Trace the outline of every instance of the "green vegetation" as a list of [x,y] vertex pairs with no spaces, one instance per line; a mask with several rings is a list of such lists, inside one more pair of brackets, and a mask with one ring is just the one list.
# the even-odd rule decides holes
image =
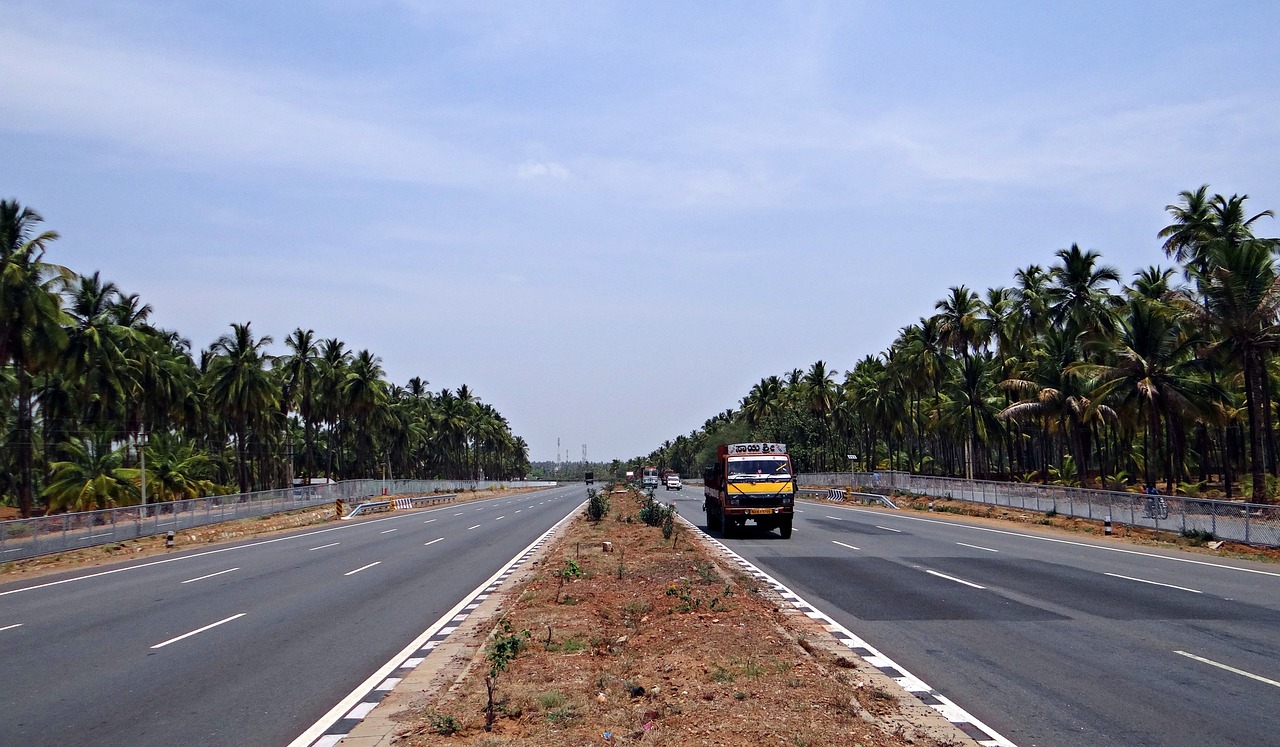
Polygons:
[[152,307],[95,273],[82,275],[47,259],[59,234],[40,230],[41,215],[10,200],[0,200],[0,439],[0,503],[17,506],[24,517],[49,511],[88,510],[140,503],[139,435],[146,434],[147,502],[284,487],[290,475],[337,479],[388,476],[411,479],[524,476],[529,468],[527,443],[512,433],[505,418],[466,386],[430,392],[425,380],[415,376],[402,387],[385,381],[380,359],[369,350],[350,351],[343,342],[300,327],[283,339],[283,354],[268,352],[274,338],[256,333],[249,322],[231,324],[229,332],[198,352],[177,332],[152,325]]
[[1280,269],[1277,264],[1278,241],[1254,233],[1271,211],[1250,214],[1247,195],[1213,195],[1207,186],[1180,193],[1153,245],[1173,266],[1152,265],[1135,271],[1128,282],[1096,252],[1075,245],[1056,251],[1048,268],[1035,263],[1014,271],[1012,285],[978,293],[962,285],[950,287],[932,316],[904,325],[886,351],[864,357],[841,378],[822,361],[760,380],[736,405],[625,467],[648,464],[694,476],[712,462],[717,444],[757,440],[787,442],[799,472],[839,472],[851,469],[847,454],[858,454],[857,471],[901,470],[915,473],[1130,489],[1158,481],[1167,495],[1184,485],[1197,494],[1273,499],[1280,462],[1273,417],[1280,394]]

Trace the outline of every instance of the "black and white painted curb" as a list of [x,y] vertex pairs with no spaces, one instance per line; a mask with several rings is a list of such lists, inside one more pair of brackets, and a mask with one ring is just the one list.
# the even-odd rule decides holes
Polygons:
[[[938,711],[961,731],[984,747],[1017,747],[1013,743],[900,666],[843,626],[833,620],[781,583],[707,533],[702,533],[707,540],[745,571],[771,587],[787,602],[808,617],[822,624],[831,635],[858,656],[892,679],[922,702]],[[692,529],[701,533],[701,529],[690,523]]]
[[493,593],[513,574],[536,554],[559,527],[578,513],[585,506],[584,502],[565,516],[478,587],[410,644],[364,682],[300,736],[290,743],[289,747],[332,747],[351,733],[409,673],[424,661],[431,652],[445,640]]

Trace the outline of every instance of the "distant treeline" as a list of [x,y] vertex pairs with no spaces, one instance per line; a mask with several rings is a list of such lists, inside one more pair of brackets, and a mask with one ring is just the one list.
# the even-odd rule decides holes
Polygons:
[[1258,237],[1259,222],[1273,213],[1246,210],[1248,196],[1211,194],[1208,185],[1180,194],[1154,247],[1171,265],[1152,265],[1136,271],[1127,281],[1096,252],[1073,246],[1057,251],[1047,268],[1035,263],[1014,271],[1013,284],[977,293],[962,285],[950,287],[933,315],[901,328],[888,350],[864,358],[842,375],[828,369],[824,361],[760,380],[737,404],[632,463],[649,462],[693,474],[711,461],[717,443],[753,440],[786,441],[801,471],[893,469],[929,474],[1121,488],[1157,483],[1167,492],[1241,494],[1266,502],[1276,496],[1277,448],[1274,427],[1280,342],[1280,277],[1277,273],[1277,239]]
[[24,516],[43,511],[76,511],[135,504],[142,500],[141,448],[145,448],[147,502],[286,486],[292,477],[511,478],[528,473],[528,444],[513,433],[504,417],[466,386],[434,392],[417,376],[401,386],[386,382],[379,357],[367,350],[353,352],[338,338],[323,339],[299,326],[283,340],[285,355],[267,353],[272,337],[256,335],[249,322],[231,324],[229,332],[198,353],[179,333],[151,325],[151,307],[98,274],[83,275],[49,261],[58,234],[40,230],[41,215],[12,201],[0,201],[0,427],[4,439],[0,457],[0,503],[18,506]]

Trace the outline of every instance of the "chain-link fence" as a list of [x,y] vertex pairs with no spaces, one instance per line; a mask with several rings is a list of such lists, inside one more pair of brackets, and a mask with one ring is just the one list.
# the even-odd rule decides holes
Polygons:
[[1028,483],[1015,483],[923,476],[893,470],[875,473],[856,472],[801,474],[799,480],[802,485],[840,486],[856,485],[886,493],[895,489],[917,494],[1099,520],[1110,519],[1113,523],[1188,534],[1195,533],[1216,538],[1263,546],[1280,546],[1280,506],[1239,502],[1140,494]]
[[70,513],[0,522],[0,563],[52,553],[129,540],[221,522],[260,516],[325,504],[340,498],[354,506],[359,499],[372,496],[456,492],[509,487],[544,487],[556,484],[551,482],[519,482],[440,480],[350,480],[340,482],[250,493],[209,497],[87,512]]

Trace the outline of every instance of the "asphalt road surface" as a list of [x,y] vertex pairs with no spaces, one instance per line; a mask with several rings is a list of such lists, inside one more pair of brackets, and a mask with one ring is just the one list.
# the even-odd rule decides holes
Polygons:
[[288,534],[0,586],[0,745],[283,745],[289,743],[489,576],[586,499],[584,486],[571,485],[496,499],[399,512],[301,530]]
[[[792,539],[753,530],[723,543],[1021,747],[1215,745],[1280,745],[1280,566],[1158,549],[1074,535],[978,525],[938,514],[799,502]],[[675,503],[683,516],[705,530],[700,486],[657,496]]]

